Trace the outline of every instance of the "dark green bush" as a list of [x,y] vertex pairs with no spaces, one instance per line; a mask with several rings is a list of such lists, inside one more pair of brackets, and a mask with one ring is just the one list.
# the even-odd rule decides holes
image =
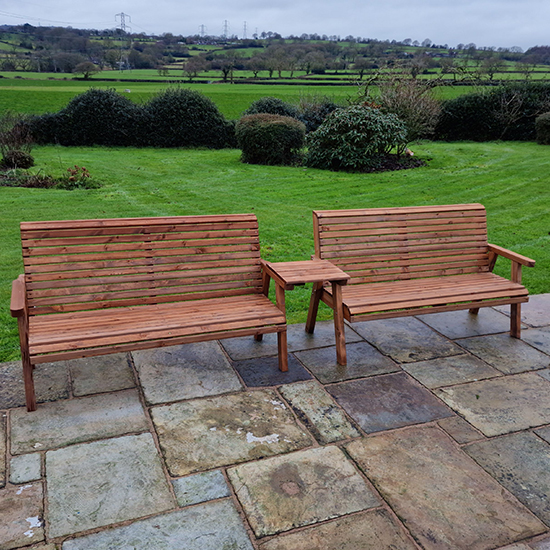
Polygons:
[[348,108],[335,111],[329,115],[325,121],[316,131],[309,134],[307,139],[308,151],[306,158],[306,164],[311,167],[325,169],[351,171],[363,171],[376,170],[382,165],[386,155],[393,149],[397,147],[398,152],[404,150],[407,140],[406,127],[402,121],[392,114],[385,114],[376,108],[365,106],[353,106]]
[[293,164],[299,157],[299,151],[304,146],[305,132],[305,127],[303,123],[291,117],[262,113],[244,116],[238,121],[235,132],[238,146],[242,151],[241,161],[246,163],[268,165],[286,165]]
[[342,107],[328,98],[321,98],[319,99],[313,98],[311,99],[303,99],[300,101],[298,119],[305,124],[307,133],[317,130],[319,127],[330,113]]
[[525,141],[534,140],[536,136],[535,125],[535,120],[537,116],[550,109],[550,85],[543,83],[512,83],[469,94],[444,102],[441,114],[435,130],[436,139],[452,141],[461,140],[487,141],[500,139]]
[[298,108],[295,106],[280,99],[272,97],[263,97],[253,102],[247,110],[243,114],[244,116],[249,115],[263,113],[298,118]]
[[142,132],[144,114],[142,109],[127,98],[119,94],[114,90],[102,90],[92,88],[72,99],[67,106],[54,115],[48,114],[34,119],[31,127],[37,141],[42,142],[54,142],[63,145],[82,146],[95,145],[120,146],[139,145]]
[[0,166],[5,169],[28,169],[34,165],[34,158],[28,153],[24,151],[18,150],[11,150],[5,152],[0,162]]
[[230,138],[231,128],[212,100],[200,93],[189,89],[176,88],[163,91],[151,99],[144,107],[149,117],[149,136],[151,145],[161,147],[179,147],[200,146],[212,148],[224,148]]
[[546,112],[535,119],[536,136],[537,142],[544,145],[550,145],[550,112]]

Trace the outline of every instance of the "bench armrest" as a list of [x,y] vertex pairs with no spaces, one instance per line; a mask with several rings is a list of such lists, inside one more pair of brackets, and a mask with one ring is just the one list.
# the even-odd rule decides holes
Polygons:
[[12,286],[12,292],[10,306],[10,310],[12,317],[22,317],[26,315],[26,293],[24,275],[20,275],[18,278],[13,281]]
[[519,263],[528,267],[535,267],[535,260],[529,258],[499,246],[498,245],[488,244],[489,251],[518,263]]

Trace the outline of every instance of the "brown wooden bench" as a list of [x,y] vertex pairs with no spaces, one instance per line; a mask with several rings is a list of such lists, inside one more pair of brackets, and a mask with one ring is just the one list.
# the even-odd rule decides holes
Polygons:
[[36,409],[33,376],[34,364],[216,339],[255,335],[259,340],[264,333],[278,333],[279,370],[288,370],[284,302],[274,305],[264,293],[257,218],[248,215],[226,215],[32,222],[21,222],[24,274],[13,282],[11,312],[18,320],[27,407],[28,411]]
[[[521,322],[521,302],[528,302],[528,291],[521,283],[521,265],[533,267],[536,261],[487,242],[486,211],[480,203],[459,205],[319,211],[313,211],[315,250],[315,257],[330,261],[352,277],[347,286],[337,288],[339,295],[334,295],[332,288],[319,284],[314,285],[306,327],[310,334],[314,330],[319,300],[323,301],[335,311],[335,320],[343,317],[350,322],[468,309],[474,314],[482,307],[511,304],[511,336],[520,338]],[[511,280],[493,274],[492,270],[499,255],[512,260]],[[345,343],[341,337],[337,342],[337,356],[339,364],[346,365]],[[344,334],[342,323],[340,334]]]

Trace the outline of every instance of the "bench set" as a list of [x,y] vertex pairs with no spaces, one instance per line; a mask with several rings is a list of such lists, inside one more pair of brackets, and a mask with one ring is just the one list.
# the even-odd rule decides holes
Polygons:
[[[308,261],[273,263],[260,259],[258,221],[253,214],[31,222],[21,222],[24,271],[12,284],[11,314],[18,320],[27,410],[36,410],[33,373],[36,364],[164,346],[250,335],[260,341],[264,334],[277,332],[279,370],[288,371],[285,304],[285,291],[302,284],[314,283],[305,330],[313,333],[320,300],[333,309],[338,364],[346,365],[344,319],[350,322],[467,309],[476,314],[480,307],[511,304],[511,336],[520,338],[520,304],[528,301],[528,291],[521,283],[521,266],[534,266],[535,261],[487,242],[486,212],[481,204],[319,211],[313,212],[315,255]],[[499,255],[512,261],[511,280],[498,276],[491,272]],[[271,278],[275,283],[276,304],[267,297]]]

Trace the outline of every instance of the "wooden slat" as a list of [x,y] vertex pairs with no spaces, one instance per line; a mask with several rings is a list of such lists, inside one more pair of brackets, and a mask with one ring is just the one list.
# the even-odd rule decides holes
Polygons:
[[313,213],[320,219],[335,217],[338,220],[343,220],[350,217],[366,215],[380,216],[391,215],[401,215],[410,217],[418,214],[423,216],[432,213],[435,215],[450,215],[453,213],[458,216],[462,216],[472,211],[485,211],[485,207],[478,203],[470,204],[440,205],[432,205],[408,207],[379,208],[371,209],[328,210],[317,210]]
[[180,303],[173,307],[159,306],[151,306],[124,310],[96,311],[93,315],[89,312],[78,315],[56,315],[54,320],[43,317],[33,319],[31,326],[32,337],[30,342],[32,353],[37,354],[66,350],[123,343],[204,333],[280,324],[285,322],[284,314],[262,294],[249,299],[207,300],[202,302]]

